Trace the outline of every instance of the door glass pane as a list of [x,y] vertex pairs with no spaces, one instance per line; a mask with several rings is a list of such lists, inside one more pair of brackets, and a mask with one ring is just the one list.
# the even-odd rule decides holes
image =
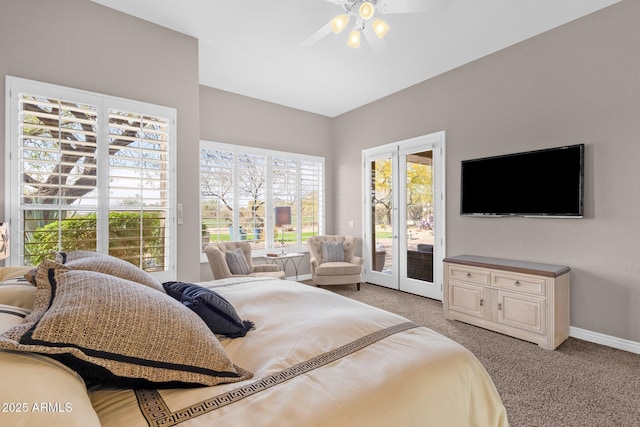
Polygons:
[[375,243],[372,250],[373,270],[381,272],[391,274],[393,267],[393,224],[392,181],[392,160],[390,157],[384,159],[376,160],[371,163],[371,221],[372,227],[371,234]]
[[433,187],[433,151],[414,153],[405,156],[406,166],[406,222],[407,277],[428,282],[433,282],[433,246],[434,242]]

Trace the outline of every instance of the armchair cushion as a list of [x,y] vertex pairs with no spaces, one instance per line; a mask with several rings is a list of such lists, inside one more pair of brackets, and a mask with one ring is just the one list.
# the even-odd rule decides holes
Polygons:
[[325,262],[316,268],[316,276],[341,276],[359,274],[361,273],[362,269],[361,265],[357,264],[353,264],[348,262]]
[[227,251],[225,254],[225,259],[229,268],[229,269],[232,274],[247,275],[251,273],[251,270],[248,264],[243,250],[239,248],[239,249],[232,251]]
[[333,242],[322,242],[322,246],[323,262],[340,262],[344,261],[344,246],[343,241],[337,241]]

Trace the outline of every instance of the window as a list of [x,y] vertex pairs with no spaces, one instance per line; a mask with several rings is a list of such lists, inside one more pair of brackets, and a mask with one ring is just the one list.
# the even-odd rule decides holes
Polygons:
[[88,250],[111,254],[164,278],[172,279],[174,275],[175,255],[173,251],[175,236],[173,223],[175,178],[172,142],[175,134],[175,110],[16,78],[8,77],[10,112],[8,118],[10,161],[7,178],[11,188],[10,201],[12,240],[12,264],[36,265],[52,251]]
[[[256,149],[226,144],[202,141],[200,153],[201,169],[201,192],[202,248],[212,241],[245,240],[251,241],[257,253],[264,253],[283,244],[288,251],[305,250],[307,237],[320,234],[324,228],[323,198],[324,184],[324,159],[320,157]],[[275,207],[291,207],[291,224],[276,224]]]

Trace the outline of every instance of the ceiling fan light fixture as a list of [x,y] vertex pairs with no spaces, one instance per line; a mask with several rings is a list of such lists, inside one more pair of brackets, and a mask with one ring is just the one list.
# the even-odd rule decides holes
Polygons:
[[381,19],[377,19],[373,21],[373,26],[372,28],[374,33],[381,39],[387,34],[390,28],[388,24],[382,20]]
[[350,47],[354,48],[358,48],[360,44],[361,39],[361,35],[359,30],[353,29],[350,34],[347,45]]
[[341,32],[347,25],[349,21],[349,16],[345,14],[344,14],[334,17],[330,22],[331,28],[334,33],[337,34]]
[[369,2],[363,2],[359,8],[359,14],[362,19],[367,20],[368,20],[373,17],[375,10],[374,6]]

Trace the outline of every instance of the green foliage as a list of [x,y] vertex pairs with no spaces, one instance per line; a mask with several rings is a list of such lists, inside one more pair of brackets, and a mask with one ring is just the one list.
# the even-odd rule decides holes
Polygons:
[[[144,212],[141,217],[140,212],[109,212],[109,254],[143,268],[163,265],[164,249],[164,220],[161,212]],[[42,260],[51,256],[51,251],[69,251],[80,250],[95,251],[97,238],[96,222],[96,213],[53,222],[34,230],[31,239],[25,244],[31,265],[38,265]],[[141,255],[143,260],[141,264]]]

